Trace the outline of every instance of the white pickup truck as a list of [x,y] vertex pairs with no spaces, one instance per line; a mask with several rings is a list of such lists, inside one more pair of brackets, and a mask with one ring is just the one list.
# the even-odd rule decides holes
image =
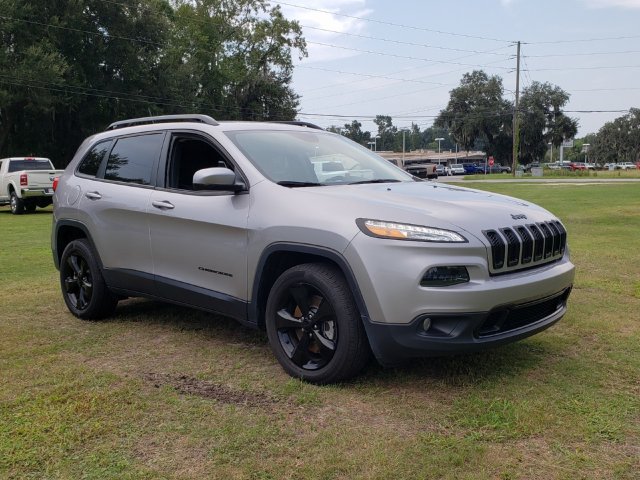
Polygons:
[[56,170],[49,159],[37,157],[12,157],[0,159],[0,205],[10,204],[12,213],[17,215],[26,212],[32,212],[38,207],[42,208],[51,204],[54,191],[53,186],[54,179],[61,174],[64,170]]

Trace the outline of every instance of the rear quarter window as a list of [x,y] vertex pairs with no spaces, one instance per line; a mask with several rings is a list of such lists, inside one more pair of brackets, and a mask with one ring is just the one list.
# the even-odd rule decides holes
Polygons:
[[110,140],[104,141],[97,144],[88,152],[82,160],[78,168],[77,173],[84,175],[94,177],[98,174],[99,169],[103,161],[111,146],[112,142],[113,141]]

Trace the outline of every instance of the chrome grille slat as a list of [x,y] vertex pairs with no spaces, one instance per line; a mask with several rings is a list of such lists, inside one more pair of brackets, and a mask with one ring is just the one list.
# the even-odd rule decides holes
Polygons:
[[507,226],[493,230],[482,231],[490,246],[492,271],[490,275],[498,275],[531,268],[535,268],[557,260],[564,254],[566,247],[567,231],[559,221],[553,221],[541,222],[524,225]]

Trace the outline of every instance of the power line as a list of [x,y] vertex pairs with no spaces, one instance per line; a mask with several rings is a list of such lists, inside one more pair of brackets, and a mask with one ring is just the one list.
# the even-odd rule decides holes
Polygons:
[[526,55],[530,58],[540,58],[563,57],[586,56],[608,55],[627,54],[631,54],[640,53],[640,50],[628,50],[624,51],[619,51],[599,52],[581,53],[555,54],[533,55]]
[[[312,67],[298,64],[296,68],[316,69],[334,73],[342,73],[350,75],[361,76],[365,77],[368,75],[356,72],[352,72],[327,69],[326,68]],[[307,90],[307,92],[338,87],[346,85],[353,85],[354,82],[343,82],[339,83],[335,83]],[[407,68],[387,74],[388,75],[393,75],[421,69],[429,65],[422,65],[419,66]],[[463,69],[457,69],[445,72],[426,75],[424,75],[418,78],[421,79],[453,73],[461,71]],[[511,46],[505,47],[503,46],[498,48],[482,52],[485,53],[495,52],[507,48],[511,48]],[[466,55],[455,57],[450,60],[459,60],[470,57],[475,56],[474,53],[470,55]],[[500,60],[495,63],[497,63],[503,60]]]
[[514,43],[513,41],[488,37],[437,30],[385,21],[367,18],[324,10],[280,1],[274,1],[274,3],[300,9],[348,18],[355,19],[367,22],[390,26],[414,30],[453,36],[506,43]]
[[304,28],[325,32],[338,34],[351,37],[397,44],[402,45],[422,47],[442,50],[468,53],[479,54],[486,54],[503,56],[509,54],[503,54],[464,49],[440,46],[436,45],[402,41],[398,40],[352,33],[305,25],[300,26]]
[[320,42],[307,41],[307,44],[313,44],[339,49],[363,53],[396,58],[428,62],[444,64],[450,64],[478,68],[492,68],[506,70],[510,70],[510,67],[488,67],[488,65],[476,64],[469,64],[452,61],[441,60],[409,56],[375,51],[342,46]]
[[51,28],[88,34],[104,38],[112,38],[143,43],[161,47],[165,45],[141,38],[135,38],[111,34],[107,32],[93,32],[76,28],[66,27],[30,20],[17,18],[8,16],[0,15],[0,19],[14,21]]
[[640,65],[623,65],[621,66],[601,66],[579,67],[571,67],[551,68],[547,68],[529,69],[528,71],[532,72],[553,71],[583,70],[588,70],[611,69],[617,69],[636,68],[640,68]]
[[620,36],[610,37],[590,38],[583,39],[561,40],[542,41],[534,42],[523,42],[523,44],[533,45],[554,44],[574,43],[591,42],[599,41],[618,40],[622,40],[635,39],[640,38],[640,35],[633,35],[629,36]]

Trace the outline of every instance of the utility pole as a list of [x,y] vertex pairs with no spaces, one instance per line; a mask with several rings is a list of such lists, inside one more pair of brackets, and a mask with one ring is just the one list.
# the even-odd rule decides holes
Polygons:
[[519,139],[519,90],[520,68],[520,40],[517,43],[517,57],[516,80],[515,100],[513,120],[513,157],[512,174],[515,176],[518,163]]

